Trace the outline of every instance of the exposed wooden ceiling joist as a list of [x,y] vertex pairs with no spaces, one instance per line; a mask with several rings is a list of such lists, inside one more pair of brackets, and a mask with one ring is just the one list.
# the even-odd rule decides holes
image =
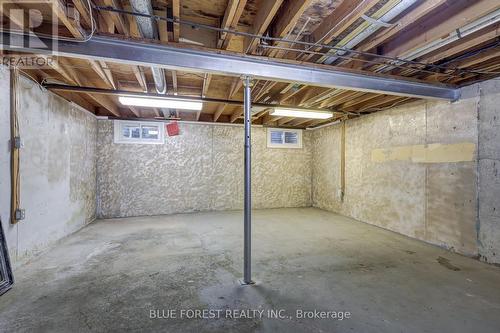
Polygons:
[[[236,30],[237,26],[246,4],[247,0],[229,0],[221,25],[221,29],[227,29]],[[223,32],[220,35],[217,45],[217,47],[223,49],[227,49],[231,40],[234,35]]]
[[[261,36],[266,31],[268,27],[281,5],[284,0],[266,0],[268,1],[263,1],[257,13],[251,30],[254,35]],[[257,46],[258,42],[258,38],[245,37],[243,47],[244,53],[250,53],[254,51]]]

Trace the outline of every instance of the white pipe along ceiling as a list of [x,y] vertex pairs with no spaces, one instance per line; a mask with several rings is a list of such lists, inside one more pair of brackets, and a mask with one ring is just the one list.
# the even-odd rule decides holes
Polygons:
[[[454,31],[447,36],[441,38],[400,56],[398,57],[404,60],[411,61],[447,45],[460,39],[470,35],[480,30],[496,23],[500,22],[500,9],[493,12],[482,17],[477,20],[466,25]],[[383,72],[395,68],[389,65],[385,65],[377,69],[377,72]],[[393,61],[393,65],[400,65],[404,63],[404,61]]]
[[[149,39],[159,39],[159,35],[156,22],[153,18],[144,17],[140,16],[135,16],[136,21],[139,29],[142,36]],[[156,67],[151,67],[151,69],[157,92],[160,94],[166,94],[167,88],[164,69]],[[152,5],[150,0],[130,0],[131,5],[134,11],[142,14],[153,15]]]
[[[351,39],[349,35],[346,37],[347,41],[342,40],[335,46],[340,46],[346,49],[351,49],[357,46],[367,38],[376,32],[382,27],[387,26],[390,22],[404,11],[417,2],[417,0],[402,0],[379,18],[370,17],[363,15],[364,22],[363,25],[369,25],[364,29]],[[330,56],[325,59],[325,55],[318,61],[327,64],[331,64],[339,58],[333,55],[344,55],[347,51],[331,51],[327,53],[334,56]]]

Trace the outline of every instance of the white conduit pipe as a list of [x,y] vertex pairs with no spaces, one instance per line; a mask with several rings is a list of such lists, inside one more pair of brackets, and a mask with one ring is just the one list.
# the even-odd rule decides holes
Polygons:
[[[403,0],[396,5],[385,14],[378,20],[375,21],[369,20],[366,21],[371,24],[342,47],[349,49],[352,49],[381,28],[386,25],[400,14],[411,6],[419,0]],[[327,57],[324,61],[325,64],[331,64],[339,58],[335,56]],[[336,54],[340,55],[344,55],[347,51],[331,51],[332,55]]]
[[[442,47],[447,45],[460,39],[476,32],[493,24],[500,22],[500,9],[482,17],[477,20],[458,29],[447,36],[439,39],[427,44],[422,47],[412,51],[409,53],[401,55],[399,58],[411,61]],[[376,72],[381,72],[389,70],[395,67],[389,65],[385,65],[377,69]],[[391,63],[395,65],[400,65],[404,63],[403,61],[395,61]]]
[[[151,39],[158,39],[159,35],[156,24],[155,20],[151,18],[146,18],[137,16],[136,21],[139,29],[143,37]],[[164,70],[161,68],[151,67],[151,69],[157,92],[160,94],[166,94],[167,87]],[[150,0],[131,0],[130,2],[132,7],[134,11],[144,14],[152,15],[154,14]]]

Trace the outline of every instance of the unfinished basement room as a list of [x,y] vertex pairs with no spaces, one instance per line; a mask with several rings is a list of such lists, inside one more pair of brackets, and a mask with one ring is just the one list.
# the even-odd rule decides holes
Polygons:
[[0,0],[0,222],[0,332],[101,332],[451,332],[500,333],[500,0]]

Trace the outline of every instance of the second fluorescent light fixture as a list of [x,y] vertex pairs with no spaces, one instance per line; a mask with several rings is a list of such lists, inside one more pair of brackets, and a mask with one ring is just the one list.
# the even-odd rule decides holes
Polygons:
[[289,108],[281,108],[277,107],[270,110],[270,115],[274,116],[293,117],[299,118],[322,119],[328,119],[333,117],[333,112],[328,111],[316,110],[297,109]]
[[187,110],[199,111],[202,109],[203,103],[199,101],[195,101],[167,98],[141,97],[119,96],[119,101],[122,105],[131,106],[144,107],[165,108]]

